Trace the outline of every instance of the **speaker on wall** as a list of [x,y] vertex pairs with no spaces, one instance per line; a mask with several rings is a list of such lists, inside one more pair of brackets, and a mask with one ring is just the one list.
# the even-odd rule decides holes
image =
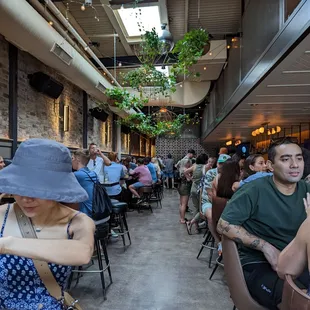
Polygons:
[[54,99],[57,99],[63,91],[64,87],[62,84],[46,74],[42,72],[35,72],[37,73],[29,74],[28,76],[30,85],[36,90],[39,92],[44,94]]
[[95,118],[103,122],[105,122],[107,119],[109,115],[108,113],[107,113],[103,110],[98,107],[94,107],[96,108],[89,109],[90,115]]

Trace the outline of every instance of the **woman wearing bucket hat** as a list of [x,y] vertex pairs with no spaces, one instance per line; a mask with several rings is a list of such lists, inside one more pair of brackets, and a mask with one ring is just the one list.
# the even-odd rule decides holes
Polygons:
[[[63,145],[54,141],[42,139],[29,139],[20,145],[10,166],[0,171],[0,191],[14,196],[16,203],[0,206],[0,222],[1,228],[0,237],[0,309],[37,309],[56,310],[65,309],[63,297],[67,282],[71,272],[71,266],[78,266],[88,263],[93,252],[94,223],[89,217],[65,206],[58,202],[74,203],[84,201],[89,197],[84,189],[80,186],[72,172],[70,151]],[[55,290],[60,293],[55,295]]]

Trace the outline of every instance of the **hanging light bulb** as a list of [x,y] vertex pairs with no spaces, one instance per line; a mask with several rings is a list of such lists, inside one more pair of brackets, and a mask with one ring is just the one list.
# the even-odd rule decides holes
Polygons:
[[232,145],[232,141],[230,140],[231,141],[227,141],[226,144],[228,146]]
[[272,132],[270,133],[275,134],[276,132],[276,131],[273,127],[272,130]]
[[53,22],[51,21],[49,21],[49,25],[52,26],[53,26]]
[[202,68],[205,70],[207,70],[207,67]]
[[260,127],[259,130],[259,132],[263,134],[264,132],[264,127]]
[[276,131],[278,134],[281,130],[281,127],[280,126],[276,126]]
[[271,133],[270,129],[268,129],[268,133],[266,134],[271,135]]
[[212,56],[212,52],[210,52],[209,55]]
[[255,130],[256,134],[257,135],[261,134],[260,133],[259,129],[257,129]]
[[227,49],[230,49],[232,47],[229,45],[227,45]]
[[252,131],[252,136],[255,137],[256,136],[256,132],[254,131]]
[[85,4],[82,4],[80,9],[82,10],[80,11],[85,11],[86,7],[85,8]]

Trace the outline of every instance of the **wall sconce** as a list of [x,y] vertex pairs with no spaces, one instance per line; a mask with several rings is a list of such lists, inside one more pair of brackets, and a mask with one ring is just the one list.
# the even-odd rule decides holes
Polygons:
[[231,140],[226,142],[226,146],[228,146],[232,145],[232,141]]
[[69,107],[70,106],[66,105],[64,107],[64,132],[70,131],[69,130]]

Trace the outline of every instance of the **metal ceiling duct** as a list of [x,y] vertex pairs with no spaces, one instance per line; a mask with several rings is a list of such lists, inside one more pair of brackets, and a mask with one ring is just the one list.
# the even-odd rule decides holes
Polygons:
[[[113,87],[101,74],[97,69],[93,66],[74,48],[25,0],[11,0],[9,1],[0,1],[0,32],[7,40],[21,49],[31,54],[45,64],[54,69],[65,77],[71,82],[87,92],[90,95],[101,101],[106,101],[106,97],[103,92],[107,88]],[[124,112],[117,109],[113,109],[114,112],[123,116]]]

